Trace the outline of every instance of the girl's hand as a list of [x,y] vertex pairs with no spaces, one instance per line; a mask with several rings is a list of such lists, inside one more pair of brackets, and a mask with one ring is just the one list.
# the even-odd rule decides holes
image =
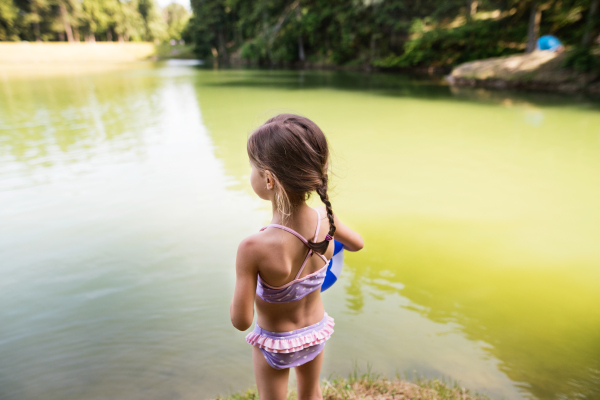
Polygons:
[[357,251],[361,250],[364,246],[364,242],[361,235],[351,229],[342,223],[341,222],[338,217],[334,213],[334,219],[336,230],[334,236],[335,240],[343,244],[344,249],[351,251]]
[[240,331],[244,331],[250,327],[252,323],[254,315],[254,303],[256,292],[258,271],[256,262],[257,250],[258,245],[254,237],[250,236],[242,241],[239,245],[236,260],[236,281],[234,294],[230,309],[230,315],[233,326]]

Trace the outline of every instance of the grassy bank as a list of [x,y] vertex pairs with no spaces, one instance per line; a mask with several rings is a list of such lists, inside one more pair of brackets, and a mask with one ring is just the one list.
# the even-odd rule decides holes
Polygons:
[[155,54],[155,45],[151,43],[121,43],[113,42],[79,43],[70,44],[65,42],[32,43],[26,42],[0,42],[0,68],[14,66],[28,66],[43,67],[48,65],[65,64],[109,64],[128,63],[146,60]]
[[47,42],[42,43],[16,42],[0,42],[0,79],[12,78],[25,79],[41,77],[83,74],[153,66],[147,61],[153,61],[174,58],[193,58],[192,46],[180,45],[173,46],[169,44],[157,45],[145,42],[131,42],[127,43],[109,42],[85,43]]
[[462,64],[454,68],[449,77],[450,83],[454,85],[496,88],[510,88],[562,92],[584,92],[600,94],[600,72],[580,72],[573,69],[564,67],[567,53],[555,53],[544,51],[538,51],[530,54],[520,54],[511,56],[486,59]]
[[[397,400],[408,399],[431,400],[490,400],[487,396],[473,393],[457,384],[449,384],[436,379],[430,380],[418,379],[412,382],[405,380],[389,380],[368,374],[359,376],[355,374],[347,379],[339,379],[322,382],[323,400]],[[254,387],[245,392],[232,395],[224,398],[220,397],[216,400],[259,400],[257,391]],[[295,391],[289,391],[287,400],[296,400],[297,396]]]

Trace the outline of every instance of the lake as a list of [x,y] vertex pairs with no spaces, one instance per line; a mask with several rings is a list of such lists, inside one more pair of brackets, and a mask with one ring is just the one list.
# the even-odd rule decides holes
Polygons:
[[356,368],[389,376],[421,376],[451,380],[498,399],[599,399],[600,395],[600,103],[586,98],[451,88],[439,82],[401,75],[320,71],[213,70],[173,61],[100,72],[67,72],[48,76],[0,75],[0,399],[208,399],[245,389],[254,384],[250,347],[229,321],[237,244],[269,221],[269,205],[255,197],[250,187],[245,142],[251,130],[278,112],[297,112],[314,120],[328,136],[333,152],[333,211],[365,238],[365,250],[347,254],[341,279],[323,295],[326,311],[336,319],[336,330],[327,347],[322,377],[346,376]]

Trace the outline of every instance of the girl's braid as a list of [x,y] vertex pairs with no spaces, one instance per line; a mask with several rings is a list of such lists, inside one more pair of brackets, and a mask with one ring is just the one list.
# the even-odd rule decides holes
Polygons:
[[323,184],[317,190],[318,195],[319,193],[320,198],[325,205],[326,209],[327,216],[330,226],[328,234],[333,237],[336,230],[332,208],[331,204],[329,200],[327,191],[328,187],[328,177],[326,173],[322,178]]

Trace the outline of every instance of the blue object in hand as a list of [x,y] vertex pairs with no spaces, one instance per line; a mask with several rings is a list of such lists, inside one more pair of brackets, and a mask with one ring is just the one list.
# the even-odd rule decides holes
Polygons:
[[343,265],[344,254],[342,242],[334,241],[334,253],[329,263],[324,281],[321,288],[321,292],[325,291],[335,283],[341,274],[342,269]]

